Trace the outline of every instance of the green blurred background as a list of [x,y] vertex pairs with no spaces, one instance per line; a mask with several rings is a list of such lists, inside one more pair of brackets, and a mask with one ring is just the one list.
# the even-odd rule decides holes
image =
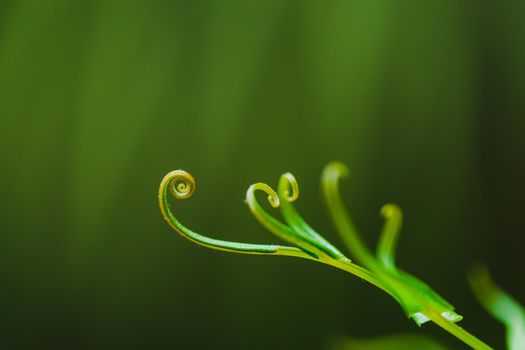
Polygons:
[[[155,198],[160,180],[167,171],[183,167],[195,176],[199,187],[191,200],[175,203],[180,220],[193,229],[218,238],[255,242],[279,242],[256,223],[243,202],[245,190],[252,182],[265,181],[274,186],[281,172],[292,171],[300,181],[302,194],[297,206],[314,227],[338,244],[320,198],[318,180],[323,166],[334,158],[349,164],[353,175],[342,187],[356,222],[370,244],[374,244],[382,223],[378,210],[386,201],[400,204],[406,219],[399,249],[399,263],[448,298],[465,317],[462,325],[499,349],[504,345],[503,328],[484,313],[469,291],[464,273],[473,261],[487,262],[498,282],[525,304],[523,213],[525,209],[525,2],[521,1],[299,1],[132,1],[0,0],[0,346],[5,349],[247,349],[319,349],[337,335],[364,337],[417,329],[390,297],[356,278],[327,266],[289,258],[245,256],[207,250],[181,238],[164,223]],[[430,323],[420,331],[458,349],[462,345]]]

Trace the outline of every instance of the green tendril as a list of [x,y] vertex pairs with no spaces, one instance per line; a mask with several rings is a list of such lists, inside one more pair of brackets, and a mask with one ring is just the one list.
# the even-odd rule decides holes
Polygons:
[[256,183],[249,187],[246,194],[246,201],[248,204],[250,210],[255,217],[265,228],[278,237],[297,246],[314,259],[318,260],[324,253],[323,251],[309,241],[304,239],[302,235],[273,217],[264,210],[257,201],[255,194],[257,190],[265,192],[268,196],[269,203],[275,208],[278,207],[281,203],[277,194],[271,187],[263,183]]
[[393,204],[388,204],[382,207],[381,212],[382,216],[386,219],[380,238],[377,249],[377,257],[384,267],[391,270],[395,268],[395,252],[399,235],[401,230],[402,218],[402,213],[399,207]]
[[339,180],[344,177],[347,177],[349,173],[348,168],[343,164],[339,162],[332,162],[327,165],[323,171],[321,183],[323,195],[332,221],[337,231],[353,257],[359,262],[372,271],[381,271],[379,265],[360,237],[353,221],[347,211],[343,201],[340,195],[339,186]]
[[[400,304],[405,313],[419,325],[431,321],[447,331],[475,349],[487,350],[491,348],[455,323],[463,318],[455,312],[453,306],[422,281],[398,268],[395,263],[395,253],[401,229],[402,219],[401,209],[392,204],[386,205],[380,210],[385,222],[374,256],[363,242],[353,221],[347,211],[339,190],[339,180],[348,175],[348,168],[340,162],[332,162],[327,165],[322,174],[322,190],[329,214],[337,231],[351,254],[363,267],[354,263],[311,227],[299,214],[292,203],[299,198],[299,186],[294,176],[290,173],[283,174],[280,178],[277,192],[265,183],[257,183],[250,186],[246,194],[246,201],[251,212],[264,227],[279,238],[294,245],[290,246],[250,244],[213,239],[188,229],[177,220],[171,211],[168,199],[168,193],[178,199],[190,198],[195,189],[195,181],[190,174],[182,170],[176,170],[169,173],[162,180],[159,191],[159,203],[163,216],[173,229],[191,241],[210,248],[238,253],[294,256],[327,264],[350,273],[376,286],[390,295]],[[274,208],[279,208],[286,223],[281,222],[264,210],[257,200],[256,191],[266,193],[269,204]],[[473,279],[484,282],[484,287],[480,289],[480,300],[487,305],[492,304],[490,295],[500,295],[485,278]],[[502,322],[510,322],[499,313],[511,307],[510,299],[498,297],[498,305],[503,304],[496,309],[486,305]],[[522,336],[523,327],[512,329],[512,339]],[[525,322],[522,314],[519,322]],[[512,320],[518,320],[517,314]]]
[[400,231],[402,218],[400,209],[393,205],[387,205],[382,209],[382,213],[386,220],[377,249],[377,257],[372,254],[361,239],[354,223],[347,211],[339,189],[339,180],[349,175],[348,167],[339,162],[332,162],[327,165],[323,171],[321,185],[326,205],[334,226],[354,258],[374,273],[401,306],[407,315],[419,325],[432,321],[458,338],[476,349],[489,349],[491,348],[456,324],[463,318],[455,312],[453,306],[426,284],[415,277],[397,268],[395,264],[395,250]]
[[478,265],[471,268],[468,274],[468,280],[474,294],[482,305],[492,316],[506,327],[507,335],[507,344],[509,349],[514,350],[523,349],[525,342],[525,308],[513,298],[499,287],[493,280],[487,268],[482,265]]
[[280,208],[283,216],[288,225],[294,229],[304,240],[316,247],[332,258],[337,259],[347,259],[342,253],[325,239],[310,226],[305,221],[298,213],[291,203],[299,198],[299,188],[298,183],[295,178],[291,173],[284,173],[280,179],[278,189],[279,196],[283,199]]
[[186,227],[176,218],[171,210],[168,198],[170,194],[177,199],[185,199],[190,198],[195,190],[196,185],[193,177],[187,172],[183,170],[174,170],[167,174],[162,180],[160,185],[158,198],[161,211],[165,219],[172,228],[184,237],[196,243],[209,248],[231,252],[247,254],[259,254],[284,255],[302,257],[306,257],[302,251],[294,247],[288,247],[276,245],[269,245],[242,243],[215,239],[197,233]]

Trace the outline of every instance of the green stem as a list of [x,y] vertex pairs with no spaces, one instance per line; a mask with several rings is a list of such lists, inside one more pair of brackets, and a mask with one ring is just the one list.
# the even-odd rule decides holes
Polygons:
[[353,263],[347,259],[331,259],[327,261],[321,259],[318,261],[335,267],[350,273],[364,280],[386,292],[396,300],[399,298],[394,294],[392,292],[387,285],[380,280],[374,273],[360,266]]
[[[435,323],[446,331],[458,338],[460,340],[474,349],[479,350],[489,350],[494,349],[458,325],[444,318],[438,313],[432,310],[428,310],[423,313]],[[397,300],[397,296],[391,292],[387,285],[386,285],[376,277],[374,273],[354,264],[347,260],[336,260],[326,261],[320,260],[320,261],[338,268],[353,274],[374,285],[386,292]]]
[[465,343],[474,349],[479,350],[489,350],[494,349],[488,345],[464,329],[455,323],[448,320],[444,318],[439,314],[435,312],[430,310],[424,314],[431,319],[435,323],[439,326]]

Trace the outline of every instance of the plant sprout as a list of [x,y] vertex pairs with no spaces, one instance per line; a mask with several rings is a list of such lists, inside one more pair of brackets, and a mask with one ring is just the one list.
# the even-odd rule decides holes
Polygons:
[[513,298],[497,286],[492,279],[488,269],[484,266],[480,265],[474,267],[469,271],[468,278],[473,292],[482,305],[491,315],[505,326],[507,331],[507,344],[509,349],[514,350],[524,349],[525,345],[525,309]]
[[[402,212],[395,204],[387,204],[380,210],[385,222],[375,253],[369,250],[361,239],[339,193],[339,180],[348,175],[348,168],[340,162],[331,162],[323,170],[321,185],[324,198],[330,215],[337,232],[342,238],[356,264],[313,229],[298,213],[292,203],[299,198],[299,186],[294,176],[290,173],[286,173],[281,176],[276,191],[264,183],[257,183],[250,186],[246,194],[246,201],[252,214],[265,228],[290,245],[273,245],[242,243],[216,239],[197,233],[186,227],[176,218],[170,208],[169,193],[178,199],[190,198],[195,189],[195,179],[184,170],[176,170],[169,173],[162,180],[159,191],[159,202],[162,213],[169,225],[184,237],[198,244],[214,249],[246,254],[280,255],[297,257],[320,262],[348,272],[374,285],[390,295],[399,303],[407,316],[415,321],[418,327],[430,320],[473,348],[478,349],[491,349],[489,346],[456,324],[462,317],[454,311],[454,307],[426,284],[417,278],[398,268],[395,262],[395,251],[402,224]],[[265,193],[272,208],[280,208],[284,223],[268,213],[258,202],[255,195],[257,191]]]

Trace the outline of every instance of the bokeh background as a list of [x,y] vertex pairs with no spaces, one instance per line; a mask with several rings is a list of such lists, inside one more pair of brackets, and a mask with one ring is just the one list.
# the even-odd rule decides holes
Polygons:
[[[0,7],[0,345],[5,349],[291,349],[320,349],[339,334],[363,338],[417,330],[393,300],[375,288],[350,275],[323,265],[290,258],[245,256],[207,250],[181,238],[165,224],[158,208],[156,194],[162,175],[178,167],[191,171],[198,183],[193,199],[173,204],[183,224],[214,237],[249,242],[280,242],[259,226],[242,201],[248,185],[261,180],[275,186],[281,172],[292,171],[300,182],[302,194],[297,206],[314,227],[338,244],[319,195],[319,175],[326,162],[336,159],[349,164],[353,175],[343,186],[344,196],[367,243],[374,244],[382,223],[378,211],[385,202],[397,202],[405,211],[405,224],[398,255],[401,266],[425,280],[455,305],[465,317],[462,325],[499,349],[504,345],[503,328],[483,312],[470,293],[464,274],[473,261],[486,262],[499,283],[525,304],[523,211],[525,207],[525,1],[347,1],[131,1],[1,0]],[[429,323],[419,331],[450,346],[464,348],[454,338]]]

